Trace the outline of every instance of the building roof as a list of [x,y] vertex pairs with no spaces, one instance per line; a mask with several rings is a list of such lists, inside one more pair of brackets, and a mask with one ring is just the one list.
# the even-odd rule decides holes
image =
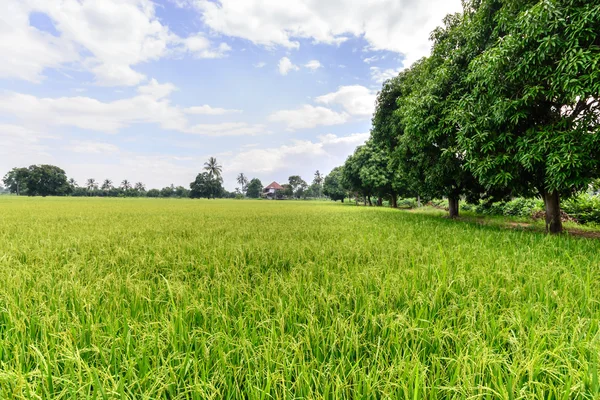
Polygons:
[[271,184],[264,188],[267,189],[273,189],[280,190],[284,188],[276,182],[272,182]]

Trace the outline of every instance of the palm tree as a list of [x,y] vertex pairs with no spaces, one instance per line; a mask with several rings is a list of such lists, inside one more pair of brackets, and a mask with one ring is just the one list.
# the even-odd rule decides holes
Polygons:
[[87,180],[86,186],[88,190],[92,190],[96,189],[98,185],[97,184],[94,178],[91,178]]
[[242,173],[240,173],[237,178],[237,183],[241,185],[241,192],[244,193],[246,192],[246,188],[248,183],[248,178]]
[[210,157],[208,161],[204,163],[204,170],[207,171],[210,177],[220,179],[221,177],[222,170],[222,166],[218,164],[216,158],[212,157]]
[[126,191],[128,191],[132,187],[130,182],[126,179],[121,182],[121,188]]
[[137,182],[135,185],[135,189],[140,192],[145,192],[146,190],[145,185],[141,182]]
[[113,188],[113,184],[111,180],[109,179],[105,179],[101,187],[102,190],[107,191],[108,191]]
[[70,178],[68,181],[69,185],[73,188],[77,187],[77,183],[74,178]]
[[318,190],[318,194],[317,192],[319,199],[321,196],[322,184],[324,179],[322,175],[319,170],[317,170],[314,175],[313,184],[317,186]]

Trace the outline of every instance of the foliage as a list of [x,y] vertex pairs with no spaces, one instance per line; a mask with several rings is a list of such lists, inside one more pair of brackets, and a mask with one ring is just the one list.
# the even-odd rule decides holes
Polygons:
[[477,213],[487,215],[497,215],[523,217],[531,217],[536,212],[544,209],[544,205],[542,199],[524,198],[516,198],[509,201],[493,202],[482,202],[474,207],[474,211]]
[[347,191],[344,186],[344,173],[342,167],[336,167],[325,177],[323,185],[323,194],[329,197],[331,200],[336,201],[340,200],[344,203],[344,200],[347,196]]
[[257,178],[253,178],[248,184],[246,192],[246,195],[251,198],[259,198],[261,194],[263,189],[263,185],[261,181]]
[[289,193],[289,191],[286,191],[286,196],[291,196],[299,199],[305,197],[305,193],[308,188],[308,185],[299,175],[289,176],[288,183],[292,191],[291,195]]
[[190,198],[216,198],[221,197],[224,191],[223,186],[222,188],[220,177],[218,179],[215,174],[214,176],[207,172],[197,174],[195,181],[190,184]]
[[209,175],[212,180],[213,178],[221,181],[222,167],[218,162],[216,158],[212,157],[210,157],[208,161],[204,163],[204,169]]
[[230,398],[443,399],[459,398],[592,399],[599,396],[596,354],[600,354],[600,312],[596,294],[600,292],[600,242],[483,227],[381,208],[345,207],[316,202],[200,201],[163,202],[150,199],[130,199],[24,198],[0,197],[2,230],[0,234],[0,347],[1,351],[0,398],[13,399],[39,398],[210,399]]
[[15,168],[8,172],[2,180],[11,193],[21,194],[25,194],[29,196],[62,196],[67,195],[72,191],[72,187],[69,183],[65,171],[58,167],[44,164],[45,165],[32,165],[27,168]]
[[580,223],[585,224],[591,223],[600,224],[600,196],[596,195],[590,195],[582,193],[577,196],[569,199],[563,203],[563,207],[564,211]]

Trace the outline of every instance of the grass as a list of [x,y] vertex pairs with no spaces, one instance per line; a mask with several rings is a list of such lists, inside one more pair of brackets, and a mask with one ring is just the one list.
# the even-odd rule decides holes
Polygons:
[[36,199],[4,197],[0,201],[0,399],[159,399],[356,399],[403,398],[418,399],[592,399],[600,397],[598,358],[600,351],[600,241],[546,236],[540,233],[452,221],[433,215],[316,202],[218,201],[131,199]]

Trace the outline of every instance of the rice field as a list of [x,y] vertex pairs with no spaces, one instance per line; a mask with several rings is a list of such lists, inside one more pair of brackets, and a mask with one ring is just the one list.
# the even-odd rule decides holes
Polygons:
[[446,220],[435,215],[421,215],[389,209],[360,207],[323,202],[287,202],[212,200],[29,198],[0,197],[0,399],[581,399],[600,398],[598,363],[600,352],[600,241],[560,237]]

